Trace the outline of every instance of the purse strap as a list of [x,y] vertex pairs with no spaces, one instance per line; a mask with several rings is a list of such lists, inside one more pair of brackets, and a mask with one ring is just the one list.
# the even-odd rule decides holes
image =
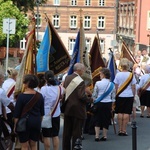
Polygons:
[[50,111],[50,116],[53,116],[55,112],[58,105],[59,101],[61,97],[61,88],[62,87],[58,86],[58,94],[56,102],[51,112]]
[[30,109],[36,104],[39,99],[40,93],[36,92],[36,94],[34,94],[34,95],[26,105],[25,105],[21,114],[21,117],[28,112],[29,112]]

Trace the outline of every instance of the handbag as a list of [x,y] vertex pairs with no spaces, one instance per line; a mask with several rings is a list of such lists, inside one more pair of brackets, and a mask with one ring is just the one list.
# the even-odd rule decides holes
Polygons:
[[41,124],[42,128],[52,128],[52,119],[51,115],[46,115],[48,116],[44,116],[42,122],[42,126]]
[[27,117],[19,119],[19,121],[17,123],[16,128],[16,132],[25,132],[26,130],[26,128],[28,116]]
[[39,94],[37,91],[36,93],[31,99],[25,106],[23,109],[21,116],[21,117],[18,121],[16,125],[16,132],[25,132],[26,131],[27,123],[27,122],[29,115],[28,115],[25,117],[23,117],[25,113],[26,115],[27,111],[28,113],[30,109],[36,104],[38,100]]
[[95,105],[94,103],[92,107],[91,105],[90,111],[91,113],[96,114],[98,110],[98,104],[100,103],[95,103]]
[[61,89],[59,85],[58,88],[59,88],[58,92],[59,90],[56,102],[51,112],[47,115],[43,117],[41,127],[44,128],[52,128],[52,117],[54,114],[58,105],[61,95]]

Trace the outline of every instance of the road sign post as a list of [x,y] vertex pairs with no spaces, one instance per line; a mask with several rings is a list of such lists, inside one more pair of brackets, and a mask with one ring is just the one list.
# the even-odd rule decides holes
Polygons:
[[3,20],[3,33],[7,34],[7,43],[6,58],[6,77],[7,75],[8,63],[9,49],[9,35],[11,34],[15,34],[16,23],[16,19],[6,18],[4,19]]

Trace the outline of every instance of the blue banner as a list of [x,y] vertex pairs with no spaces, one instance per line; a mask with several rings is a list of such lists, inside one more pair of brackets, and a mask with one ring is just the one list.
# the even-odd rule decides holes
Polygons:
[[68,74],[69,75],[73,73],[73,68],[75,63],[80,62],[80,49],[79,51],[80,45],[79,47],[80,41],[80,32],[78,32],[75,42],[74,51],[73,49],[72,59],[71,59],[69,67]]
[[109,59],[107,68],[109,69],[111,73],[111,77],[110,81],[113,82],[116,74],[116,66],[113,53],[111,52],[110,54],[110,58]]
[[37,68],[37,73],[42,73],[47,71],[48,69],[49,71],[49,57],[51,42],[51,34],[49,26],[47,26],[45,32],[42,42],[41,41],[40,47],[37,54],[36,58]]

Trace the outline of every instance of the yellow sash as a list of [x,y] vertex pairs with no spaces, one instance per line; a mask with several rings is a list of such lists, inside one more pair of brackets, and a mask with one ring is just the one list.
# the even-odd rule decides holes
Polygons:
[[126,81],[118,88],[117,92],[116,97],[121,93],[122,93],[124,89],[128,86],[131,81],[132,81],[133,75],[131,72],[130,74]]

